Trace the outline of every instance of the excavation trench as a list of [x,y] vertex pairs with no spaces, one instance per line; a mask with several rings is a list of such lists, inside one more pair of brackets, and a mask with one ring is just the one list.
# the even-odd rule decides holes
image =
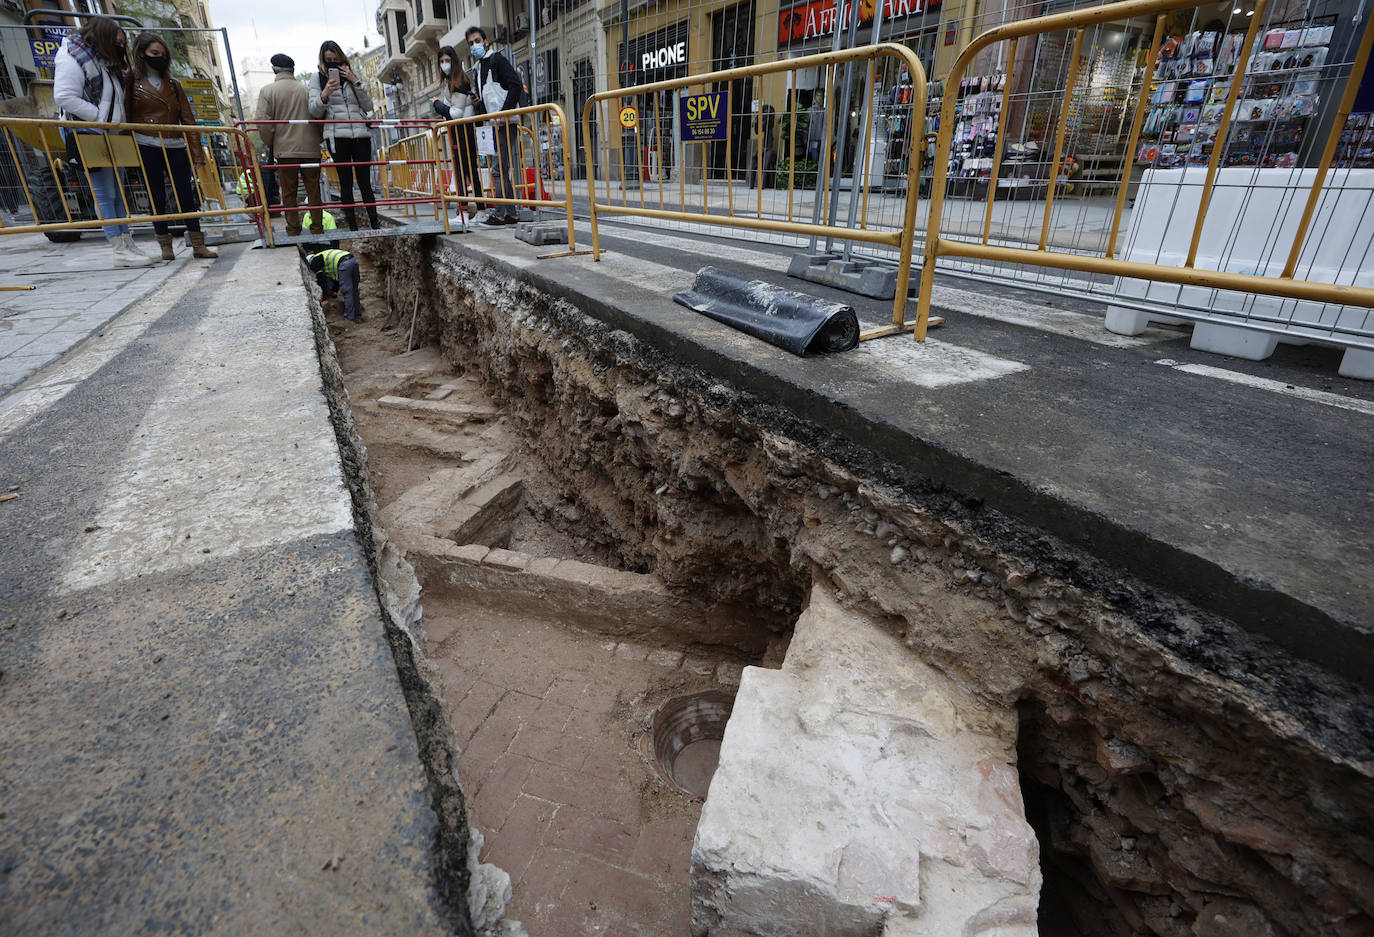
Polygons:
[[[337,363],[342,444],[357,455],[355,500],[398,631],[398,661],[412,676],[417,728],[451,837],[438,866],[478,930],[494,926],[503,904],[501,874],[455,857],[470,851],[509,874],[513,887],[504,914],[536,936],[578,933],[701,934],[771,933],[781,906],[800,909],[787,933],[806,933],[807,914],[837,914],[834,933],[1251,934],[1366,933],[1372,925],[1368,701],[1348,686],[1221,621],[922,479],[915,479],[718,378],[676,364],[650,345],[456,247],[400,239],[364,245],[364,322],[346,324],[330,306],[314,309],[326,373]],[[748,853],[750,830],[807,856],[836,854],[815,871],[794,856]],[[871,804],[897,806],[873,828],[848,825]],[[807,811],[827,798],[838,807],[833,821]],[[920,848],[885,845],[890,826]],[[442,779],[455,759],[461,793]],[[717,752],[722,764],[703,812]],[[916,779],[911,764],[946,783]]]

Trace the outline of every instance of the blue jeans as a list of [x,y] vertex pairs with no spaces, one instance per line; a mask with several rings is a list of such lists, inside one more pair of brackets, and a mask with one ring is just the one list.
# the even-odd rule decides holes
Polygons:
[[[92,188],[101,218],[125,217],[129,215],[115,167],[91,168],[89,174]],[[127,224],[104,226],[103,230],[107,238],[112,238],[131,231]]]

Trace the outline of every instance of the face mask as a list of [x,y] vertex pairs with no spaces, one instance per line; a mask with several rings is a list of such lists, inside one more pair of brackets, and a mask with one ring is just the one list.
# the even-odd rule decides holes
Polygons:
[[448,62],[444,62],[440,64],[440,71],[446,76],[450,74],[451,70],[451,64]]
[[162,72],[165,68],[168,60],[163,56],[149,55],[144,55],[142,58],[147,67],[151,70],[158,72]]
[[474,43],[471,47],[471,53],[474,59],[478,59],[482,58],[485,52],[484,44]]

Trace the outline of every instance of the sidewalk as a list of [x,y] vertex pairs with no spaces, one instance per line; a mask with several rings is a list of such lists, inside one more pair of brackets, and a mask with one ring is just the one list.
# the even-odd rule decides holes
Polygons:
[[[434,882],[436,815],[352,511],[326,401],[296,251],[251,251],[239,244],[202,268],[147,270],[123,288],[138,289],[160,273],[165,285],[56,367],[0,401],[0,480],[17,497],[0,505],[0,565],[9,586],[0,630],[0,852],[0,901],[7,934],[144,934],[156,931],[282,934],[451,934]],[[118,291],[94,291],[93,307],[113,315]],[[60,253],[75,266],[81,244]]]

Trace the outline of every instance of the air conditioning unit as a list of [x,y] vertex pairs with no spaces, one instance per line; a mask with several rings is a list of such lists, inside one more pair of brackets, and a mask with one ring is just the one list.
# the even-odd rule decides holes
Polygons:
[[515,21],[515,29],[517,32],[528,31],[530,27],[530,18],[528,12],[521,12],[516,14]]

